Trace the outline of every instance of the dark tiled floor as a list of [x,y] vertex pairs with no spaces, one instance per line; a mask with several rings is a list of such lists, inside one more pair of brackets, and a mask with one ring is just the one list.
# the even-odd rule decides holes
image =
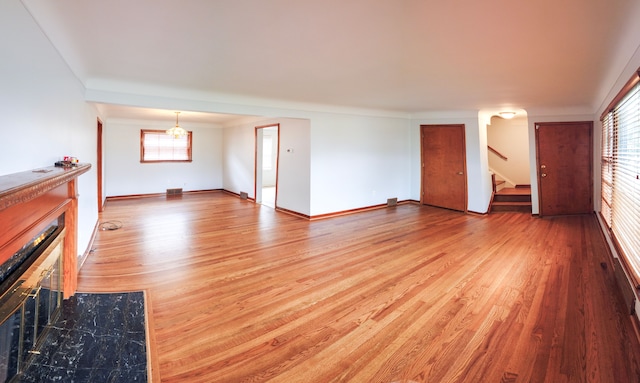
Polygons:
[[51,327],[50,332],[40,350],[41,354],[36,356],[19,381],[24,382],[63,382],[67,383],[94,382],[124,383],[137,382],[147,382],[147,370],[145,330],[144,296],[142,292],[109,294],[78,294],[63,303],[62,311],[58,320]]

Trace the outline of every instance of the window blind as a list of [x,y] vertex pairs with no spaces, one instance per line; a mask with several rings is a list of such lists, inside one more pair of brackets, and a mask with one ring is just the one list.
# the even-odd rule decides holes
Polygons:
[[613,113],[608,113],[602,123],[601,177],[601,194],[602,198],[601,207],[601,214],[608,227],[611,228],[611,212],[612,196],[613,174]]
[[165,131],[157,130],[141,130],[141,162],[158,162],[173,161],[180,162],[191,161],[191,132],[188,132],[188,135],[177,138],[167,134]]
[[611,230],[612,236],[620,251],[624,262],[634,278],[636,285],[640,285],[640,84],[636,80],[634,85],[624,94],[620,100],[604,117],[602,121],[602,206],[601,213]]

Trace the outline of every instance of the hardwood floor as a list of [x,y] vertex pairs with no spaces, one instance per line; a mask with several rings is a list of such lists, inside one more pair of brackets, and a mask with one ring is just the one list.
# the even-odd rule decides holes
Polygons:
[[108,202],[100,221],[121,221],[122,229],[98,232],[94,250],[79,272],[79,290],[85,292],[146,290],[149,305],[154,376],[164,382],[612,382],[640,382],[640,348],[631,323],[615,293],[612,266],[605,267],[609,256],[593,215],[539,219],[520,212],[481,216],[416,205],[406,205],[311,222],[219,192],[168,199],[161,197]]

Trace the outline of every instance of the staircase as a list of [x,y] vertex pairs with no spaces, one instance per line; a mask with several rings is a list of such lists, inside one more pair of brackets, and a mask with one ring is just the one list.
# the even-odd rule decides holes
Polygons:
[[498,179],[496,176],[494,179],[494,191],[498,191],[506,187],[506,181],[504,180]]
[[520,186],[515,188],[503,188],[495,192],[490,209],[490,213],[497,212],[524,212],[531,213],[532,211],[531,196],[531,189],[529,186],[521,187]]

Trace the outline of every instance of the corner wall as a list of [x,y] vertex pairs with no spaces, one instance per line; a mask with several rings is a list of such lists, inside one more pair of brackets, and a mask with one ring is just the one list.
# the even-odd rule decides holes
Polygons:
[[309,216],[310,212],[310,137],[310,121],[303,119],[281,118],[274,118],[229,125],[224,128],[223,139],[223,188],[234,193],[247,192],[250,198],[255,198],[255,127],[280,123],[279,142],[280,142],[278,164],[278,188],[277,203],[278,207]]
[[411,199],[410,184],[411,150],[408,122],[406,118],[366,116],[361,115],[313,112],[301,112],[306,118],[277,118],[225,127],[224,142],[224,188],[236,193],[244,191],[254,198],[254,180],[255,126],[280,123],[280,146],[278,178],[278,206],[311,217],[385,204],[388,198]]

